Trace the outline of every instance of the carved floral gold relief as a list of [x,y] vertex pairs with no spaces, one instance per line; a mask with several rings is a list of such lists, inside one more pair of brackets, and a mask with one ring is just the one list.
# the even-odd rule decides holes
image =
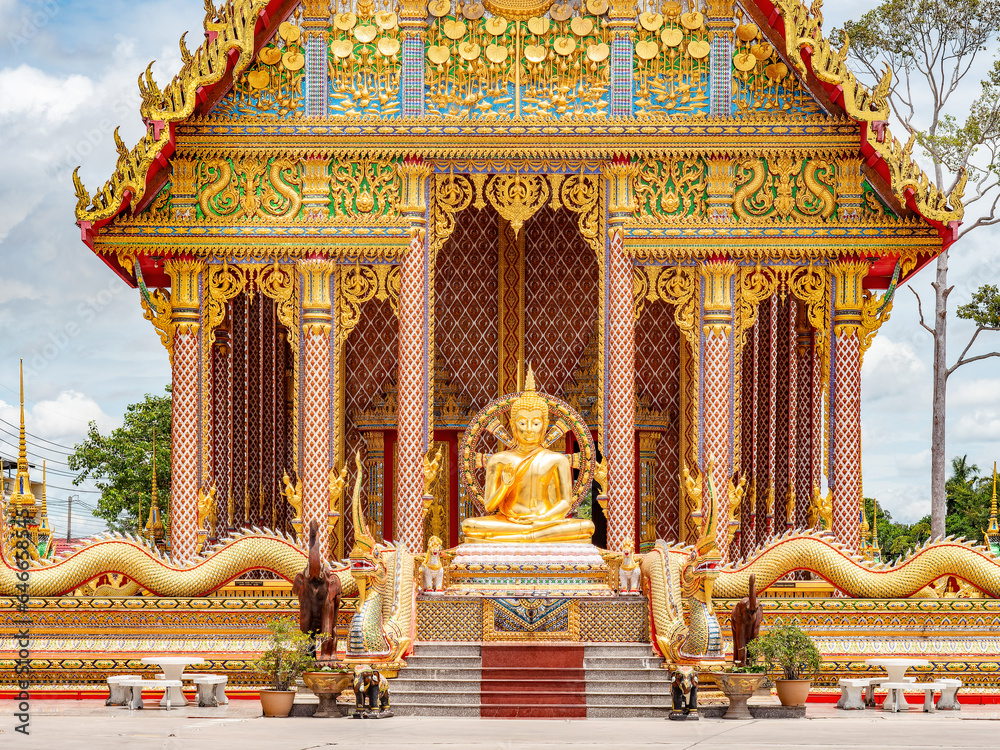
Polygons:
[[640,161],[634,189],[637,204],[632,219],[642,223],[653,223],[703,220],[705,213],[708,182],[708,168],[705,160],[700,157],[665,159],[646,157]]
[[398,116],[400,107],[399,96],[401,68],[401,38],[398,14],[390,9],[375,10],[374,4],[362,4],[355,9],[348,7],[333,15],[327,61],[329,80],[329,110],[336,116],[378,115],[384,117]]
[[709,98],[708,88],[711,46],[709,33],[705,26],[705,17],[694,2],[686,5],[669,0],[656,10],[646,10],[639,14],[634,47],[635,106],[637,118],[645,118],[666,114],[690,114],[704,116],[708,112]]
[[735,30],[733,57],[733,81],[734,113],[738,115],[759,114],[794,114],[799,117],[824,114],[810,94],[805,91],[792,69],[785,63],[777,50],[760,31],[757,25],[744,17],[740,10],[738,24]]
[[202,218],[266,219],[273,218],[296,219],[301,207],[302,169],[298,159],[286,155],[272,156],[251,153],[205,160],[198,168],[198,204]]
[[254,62],[247,70],[236,78],[232,91],[212,110],[212,117],[219,119],[233,119],[243,116],[271,116],[285,119],[301,115],[306,64],[302,30],[296,23],[287,21],[280,25],[278,35],[269,43],[260,49]]
[[836,208],[835,191],[835,164],[822,158],[800,159],[786,152],[778,155],[747,159],[737,163],[735,170],[734,212],[741,221],[768,220],[797,220],[817,218],[826,221],[833,216]]

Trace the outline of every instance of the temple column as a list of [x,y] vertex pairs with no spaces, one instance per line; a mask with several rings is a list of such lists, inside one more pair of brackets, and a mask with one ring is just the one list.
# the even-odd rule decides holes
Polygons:
[[216,502],[217,520],[216,527],[212,530],[215,537],[221,537],[223,528],[228,524],[228,501],[232,493],[231,473],[232,469],[232,398],[233,394],[232,381],[231,312],[229,303],[226,303],[226,316],[222,324],[215,332],[215,343],[212,350],[213,384],[214,395],[213,400],[212,436],[213,448],[213,478],[217,491]]
[[325,261],[305,260],[297,263],[297,269],[301,276],[301,338],[302,356],[300,474],[302,485],[302,510],[303,534],[307,535],[310,522],[315,520],[318,525],[320,549],[326,549],[328,540],[330,446],[330,344],[332,325],[330,293],[330,278],[334,267]]
[[399,23],[401,30],[401,69],[400,78],[401,100],[401,116],[406,117],[421,117],[424,113],[425,85],[425,61],[426,49],[425,36],[427,28],[427,4],[421,0],[403,0],[400,10]]
[[737,264],[726,261],[708,261],[699,266],[704,283],[702,330],[704,342],[702,362],[702,461],[704,470],[710,460],[714,462],[713,476],[719,505],[719,517],[717,543],[724,560],[728,557],[729,537],[729,482],[732,475],[734,382],[733,363],[733,288]]
[[204,267],[201,262],[189,260],[168,260],[164,266],[171,280],[171,322],[174,330],[172,342],[171,447],[170,539],[172,560],[182,562],[194,557],[197,547],[197,494],[199,482],[200,428],[199,410],[201,301],[201,275]]
[[733,0],[709,0],[707,4],[706,26],[711,36],[710,69],[710,116],[728,118],[732,115],[732,105],[733,101],[732,88],[733,31],[735,27]]
[[305,108],[305,116],[311,118],[321,118],[327,115],[328,90],[329,86],[327,60],[328,30],[330,23],[330,8],[328,0],[305,0],[302,4],[302,27],[305,32],[305,55],[306,59],[304,88]]
[[609,68],[609,104],[608,117],[613,118],[633,118],[635,93],[634,72],[634,39],[637,15],[635,9],[635,3],[628,0],[612,0],[607,22],[611,35],[611,48]]
[[635,470],[635,324],[633,302],[633,263],[624,245],[624,223],[635,208],[631,181],[637,170],[625,156],[603,165],[608,184],[608,238],[605,279],[606,287],[604,349],[604,380],[605,398],[603,448],[608,465],[607,544],[609,549],[617,551],[626,545],[633,549],[635,542],[636,503]]
[[394,541],[413,552],[421,552],[423,545],[423,515],[422,504],[423,486],[422,459],[427,449],[430,420],[429,361],[429,338],[427,325],[428,303],[427,187],[431,169],[421,159],[408,159],[399,166],[401,181],[400,211],[409,219],[411,240],[407,254],[401,265],[399,298],[398,411],[394,508]]
[[834,263],[831,268],[833,280],[833,330],[832,363],[830,374],[831,409],[829,422],[831,458],[829,474],[829,484],[833,492],[833,530],[836,538],[850,549],[857,549],[859,541],[859,513],[861,497],[861,432],[860,409],[861,359],[859,330],[862,318],[863,282],[869,268],[867,262],[846,260]]

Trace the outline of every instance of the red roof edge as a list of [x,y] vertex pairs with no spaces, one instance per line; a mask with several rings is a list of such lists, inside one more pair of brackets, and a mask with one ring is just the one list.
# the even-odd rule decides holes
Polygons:
[[[153,199],[168,179],[169,158],[176,150],[176,123],[165,123],[161,121],[154,121],[146,124],[154,129],[154,137],[158,138],[165,124],[169,131],[169,142],[163,148],[146,174],[145,187],[142,198],[135,208],[138,213]],[[298,6],[300,0],[272,0],[260,13],[254,31],[255,44],[254,55],[277,31],[279,26]],[[227,57],[227,71],[216,83],[198,89],[198,101],[193,114],[197,116],[208,112],[233,87],[233,69],[239,56],[235,49]],[[77,222],[81,229],[83,241],[93,250],[95,237],[101,228],[110,222],[129,207],[132,197],[127,191],[121,203],[113,214],[95,223]],[[105,258],[101,258],[120,276],[134,288],[135,282],[130,275],[123,276],[122,272]],[[217,32],[205,32],[206,37]]]

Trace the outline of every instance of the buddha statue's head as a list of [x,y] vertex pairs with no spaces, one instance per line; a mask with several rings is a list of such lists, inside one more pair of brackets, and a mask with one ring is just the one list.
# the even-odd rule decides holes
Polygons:
[[510,412],[510,424],[511,432],[521,448],[533,448],[542,443],[548,427],[548,403],[536,393],[533,373],[529,365],[524,391],[513,403]]

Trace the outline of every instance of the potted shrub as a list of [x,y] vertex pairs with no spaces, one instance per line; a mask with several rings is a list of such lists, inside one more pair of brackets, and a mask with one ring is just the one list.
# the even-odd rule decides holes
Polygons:
[[762,662],[767,665],[769,671],[779,667],[783,675],[783,679],[776,679],[775,684],[778,697],[783,706],[804,706],[808,695],[812,680],[803,676],[812,674],[819,670],[821,662],[821,654],[813,641],[795,622],[785,621],[778,621],[774,627],[748,644],[748,651],[754,659]]
[[273,688],[260,690],[260,698],[264,715],[270,717],[287,717],[291,710],[295,694],[295,680],[304,672],[310,669],[316,663],[312,653],[313,645],[310,636],[301,632],[297,623],[290,618],[282,618],[271,621],[268,625],[270,636],[268,647],[254,663],[254,667],[257,671],[267,675]]

